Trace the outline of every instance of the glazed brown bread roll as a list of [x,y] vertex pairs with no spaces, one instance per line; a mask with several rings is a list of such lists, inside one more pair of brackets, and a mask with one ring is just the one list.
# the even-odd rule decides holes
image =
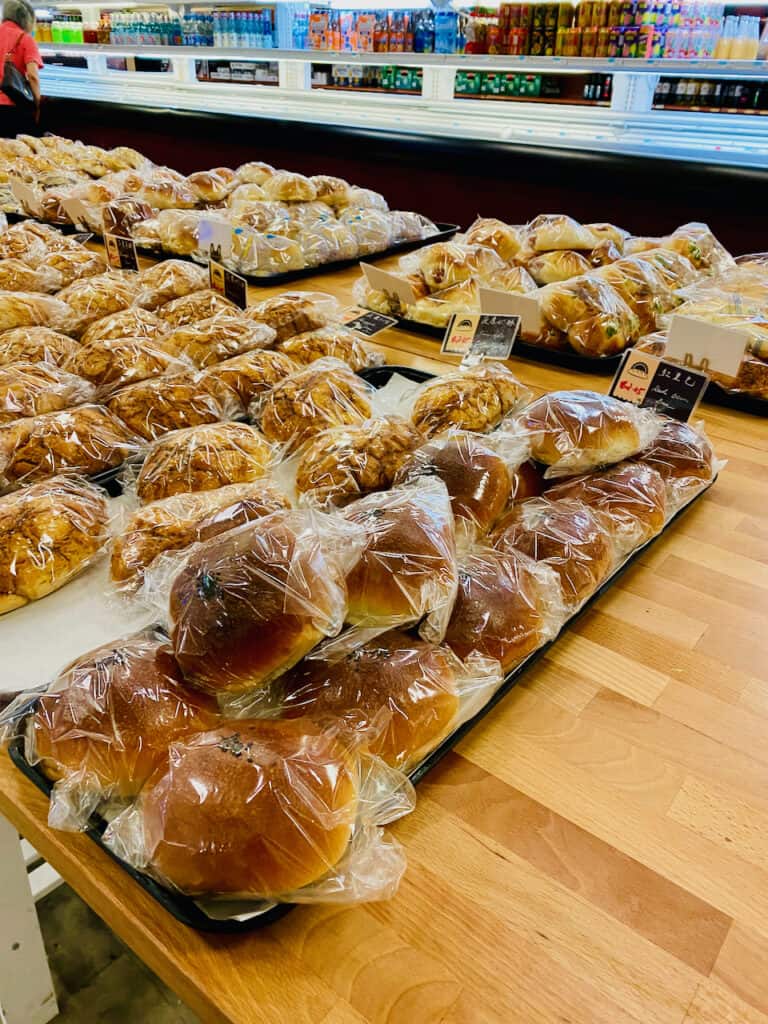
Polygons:
[[196,291],[173,300],[157,308],[154,312],[167,324],[173,328],[181,327],[207,319],[223,311],[238,313],[238,307],[229,300],[210,289]]
[[126,338],[142,338],[157,343],[168,331],[168,327],[163,321],[147,310],[137,308],[124,310],[96,321],[87,328],[80,337],[81,344],[86,344],[95,341]]
[[301,174],[282,170],[278,170],[266,178],[260,183],[268,200],[287,202],[309,202],[315,200],[317,196],[316,188],[310,179]]
[[591,264],[579,253],[568,250],[559,250],[554,252],[539,254],[526,262],[526,269],[538,285],[544,285],[562,281],[590,272]]
[[167,763],[168,747],[178,737],[213,727],[217,719],[215,703],[209,698],[186,688],[169,643],[146,632],[115,644],[104,645],[78,659],[63,672],[53,685],[53,691],[42,696],[29,723],[29,737],[34,755],[48,778],[58,779],[84,772],[95,778],[105,795],[126,798],[135,796],[154,771]]
[[0,424],[12,422],[17,419],[56,411],[94,399],[94,389],[88,382],[51,364],[26,362],[10,364],[0,368]]
[[262,185],[266,179],[275,173],[275,169],[272,165],[258,161],[252,161],[244,164],[237,168],[235,173],[237,181],[245,183],[253,183]]
[[320,534],[319,519],[300,512],[278,512],[209,541],[196,548],[172,582],[169,605],[174,653],[188,681],[209,692],[236,694],[263,687],[294,665],[326,635],[334,635],[341,627],[346,610],[346,597],[337,555]]
[[530,392],[500,363],[490,362],[474,367],[458,369],[426,384],[414,403],[412,414],[413,424],[430,438],[452,428],[479,431],[491,430],[509,412],[521,404]]
[[296,335],[321,329],[331,323],[331,312],[335,302],[328,296],[316,296],[312,293],[286,292],[249,307],[245,315],[274,328],[278,343]]
[[356,764],[338,741],[307,721],[234,721],[222,723],[216,730],[172,744],[167,769],[157,772],[141,795],[139,807],[150,868],[164,881],[190,895],[213,893],[268,899],[289,894],[326,875],[346,854],[358,813],[357,773]]
[[529,498],[540,496],[544,492],[545,484],[543,476],[536,464],[531,459],[521,465],[512,475],[512,484],[510,498],[512,502],[525,500]]
[[517,503],[498,525],[492,539],[495,547],[502,551],[518,550],[538,562],[544,562],[558,574],[565,602],[568,607],[576,607],[592,595],[608,576],[613,566],[614,550],[612,538],[601,519],[586,505],[575,499],[554,501],[538,499]]
[[200,200],[205,203],[217,203],[223,201],[234,186],[236,180],[235,173],[231,169],[222,167],[206,171],[195,172],[186,178],[186,183]]
[[466,236],[466,240],[469,245],[479,245],[494,250],[505,263],[509,263],[519,252],[522,246],[520,235],[513,227],[497,219],[491,218],[479,218],[469,229]]
[[79,347],[65,363],[66,369],[97,386],[104,395],[118,388],[162,375],[171,371],[186,372],[187,366],[146,339],[122,338],[94,341]]
[[197,377],[187,374],[178,375],[149,379],[121,388],[108,402],[108,408],[138,435],[147,440],[155,440],[168,432],[191,426],[226,420],[237,413],[239,405],[234,394],[221,385],[216,386],[214,381],[200,381]]
[[547,252],[555,250],[592,250],[600,239],[591,231],[567,215],[541,214],[528,224],[528,238],[530,246],[537,252]]
[[238,397],[245,407],[271,389],[278,383],[299,369],[299,365],[281,352],[253,350],[215,364],[207,368],[200,377],[204,380],[213,379],[230,388]]
[[64,477],[56,477],[0,498],[0,615],[40,598],[58,589],[87,567],[106,540],[109,512],[105,493],[81,481]]
[[715,470],[715,458],[713,450],[705,434],[684,423],[669,419],[665,422],[655,440],[637,455],[636,459],[658,471],[666,485],[668,501],[671,507],[677,507],[714,478]]
[[399,631],[391,631],[362,646],[339,660],[304,659],[280,680],[281,717],[292,719],[305,716],[334,730],[341,726],[352,734],[359,733],[366,737],[368,750],[392,766],[405,771],[418,763],[451,731],[459,711],[456,672],[458,663],[448,648],[422,641]]
[[274,341],[275,333],[271,328],[240,316],[229,310],[224,310],[208,318],[175,329],[160,341],[164,348],[176,356],[185,356],[199,367],[206,367],[254,349],[266,348]]
[[78,349],[78,343],[67,336],[46,327],[37,327],[22,327],[3,332],[0,336],[0,366],[18,362],[44,362],[62,366]]
[[504,268],[504,262],[496,252],[481,245],[465,245],[455,242],[439,242],[418,251],[418,267],[430,291],[439,291],[476,277],[483,278]]
[[423,439],[420,433],[404,420],[392,417],[368,420],[358,426],[332,428],[321,433],[311,440],[301,454],[296,475],[296,488],[298,492],[320,503],[329,502],[341,504],[367,493],[384,490],[390,487],[397,471],[407,456]]
[[187,492],[208,491],[230,484],[250,482],[264,476],[272,457],[272,448],[255,428],[243,423],[227,422],[193,427],[171,433],[154,444],[146,456],[137,480],[137,496],[144,503]]
[[181,493],[138,509],[131,517],[119,535],[114,538],[111,556],[111,578],[117,583],[139,584],[149,565],[162,553],[181,549],[290,506],[287,498],[271,485],[260,480],[255,483],[235,484],[197,493]]
[[357,335],[343,327],[328,327],[296,335],[278,344],[278,350],[305,365],[324,357],[332,357],[342,360],[356,372],[368,367],[380,365],[384,362],[384,357],[364,343]]
[[209,277],[205,268],[186,261],[170,259],[156,264],[141,271],[138,276],[141,287],[136,301],[139,306],[153,310],[165,304],[194,292],[207,289],[209,285]]

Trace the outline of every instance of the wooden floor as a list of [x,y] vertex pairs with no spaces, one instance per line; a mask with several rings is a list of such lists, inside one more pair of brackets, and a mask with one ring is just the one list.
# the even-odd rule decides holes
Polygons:
[[[525,677],[522,682],[420,786],[418,808],[393,829],[406,848],[409,867],[398,896],[390,902],[359,907],[301,907],[262,933],[235,939],[209,939],[175,924],[85,839],[50,832],[44,824],[44,802],[3,758],[0,762],[0,806],[104,918],[204,1020],[240,1024],[659,1024],[768,1024],[768,423],[754,418],[704,406],[702,416],[720,457],[729,460],[717,483]],[[433,368],[436,343],[390,331],[384,337],[392,360]],[[512,361],[521,378],[538,387],[605,386],[606,382]],[[310,282],[313,289],[330,286],[346,298],[353,274]]]

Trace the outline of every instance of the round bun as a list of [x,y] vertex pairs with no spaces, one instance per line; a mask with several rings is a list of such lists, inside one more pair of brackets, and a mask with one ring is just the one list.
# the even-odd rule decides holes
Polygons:
[[347,852],[358,811],[356,767],[340,742],[307,721],[252,720],[221,723],[216,729],[171,746],[168,769],[159,771],[150,781],[140,800],[149,865],[160,877],[187,894],[215,893],[271,899],[298,890],[328,873]]
[[216,380],[236,393],[244,407],[268,391],[285,378],[299,369],[299,365],[286,355],[280,352],[266,350],[253,350],[215,364],[205,370],[201,378]]
[[459,710],[456,677],[456,660],[447,648],[425,642],[398,631],[391,631],[331,663],[316,658],[304,660],[281,679],[282,717],[289,718],[306,716],[319,723],[343,728],[366,735],[368,749],[391,766],[404,770],[418,763],[450,732]]
[[590,263],[579,253],[567,250],[559,250],[553,252],[539,254],[527,261],[526,268],[537,284],[541,286],[567,280],[581,274],[588,273],[591,269]]
[[300,334],[279,343],[278,349],[302,364],[309,364],[318,359],[325,357],[332,357],[340,359],[357,372],[365,368],[381,364],[382,360],[381,355],[367,346],[357,335],[345,328],[327,327],[318,330]]
[[524,386],[501,364],[494,362],[451,372],[427,384],[414,403],[412,417],[414,424],[429,438],[452,428],[486,432],[496,426],[503,416],[520,404],[527,392]]
[[161,439],[152,447],[143,464],[137,480],[137,496],[144,503],[187,492],[209,491],[230,484],[250,482],[264,476],[272,457],[271,447],[255,428],[243,423],[227,422],[198,426],[175,432]]
[[476,276],[484,277],[504,269],[505,263],[494,250],[481,245],[462,245],[456,242],[439,242],[420,250],[419,255],[419,268],[430,291],[440,291]]
[[36,327],[20,327],[0,333],[0,366],[18,362],[46,362],[62,366],[78,349],[78,343],[72,339],[47,327],[38,326]]
[[327,559],[321,538],[301,513],[279,512],[203,544],[193,552],[173,581],[170,597],[173,649],[185,675],[194,685],[214,693],[240,693],[264,686],[297,663],[320,639],[339,630],[345,613],[344,589],[334,562]]
[[344,179],[328,175],[315,175],[310,179],[315,187],[317,199],[335,208],[347,204],[350,186]]
[[464,520],[481,533],[487,532],[506,507],[511,495],[512,477],[505,461],[480,437],[467,432],[458,432],[432,441],[421,447],[406,460],[396,476],[395,483],[418,483],[423,477],[436,477],[444,482],[447,488],[454,517],[458,520]]
[[518,550],[538,562],[544,562],[557,572],[567,606],[577,606],[587,599],[607,577],[613,565],[613,542],[601,518],[586,505],[576,500],[550,501],[543,499],[518,503],[504,518],[494,532],[493,542],[496,548],[503,551]]
[[541,495],[545,487],[545,482],[542,474],[533,461],[527,460],[512,475],[512,483],[510,495],[510,501],[521,501]]
[[29,725],[34,754],[40,761],[47,777],[57,779],[81,772],[94,775],[105,794],[123,798],[134,797],[156,769],[166,763],[168,745],[186,733],[213,727],[216,717],[215,702],[186,688],[168,642],[145,632],[125,641],[103,646],[87,654],[69,666],[55,682],[53,691],[42,696]]
[[712,480],[715,470],[714,453],[707,437],[686,423],[668,419],[655,440],[635,457],[640,461],[656,469],[668,485],[676,491],[680,489],[698,489],[702,484]]
[[467,243],[471,245],[479,245],[495,250],[505,263],[509,263],[519,252],[522,244],[518,232],[512,227],[497,219],[491,218],[479,218],[469,229],[466,236]]
[[217,203],[223,201],[231,190],[235,182],[235,173],[228,168],[218,168],[213,170],[196,172],[186,177],[186,184],[202,203]]
[[235,175],[237,180],[242,183],[250,183],[261,185],[270,177],[275,173],[275,168],[264,162],[253,161],[244,164],[237,168]]
[[267,200],[290,202],[307,202],[314,201],[317,197],[316,187],[310,179],[299,173],[286,171],[277,171],[258,183],[262,185]]

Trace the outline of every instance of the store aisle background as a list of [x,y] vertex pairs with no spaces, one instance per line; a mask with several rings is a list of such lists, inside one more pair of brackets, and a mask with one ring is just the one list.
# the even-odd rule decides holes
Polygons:
[[199,1018],[119,940],[92,910],[66,885],[61,885],[36,905],[61,1013],[53,1024],[125,1024],[130,1021],[145,1024],[199,1024]]

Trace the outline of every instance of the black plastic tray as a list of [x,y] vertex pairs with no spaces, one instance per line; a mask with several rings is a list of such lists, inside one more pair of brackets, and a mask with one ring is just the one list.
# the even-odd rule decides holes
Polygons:
[[725,389],[715,382],[709,382],[703,400],[707,403],[757,416],[768,417],[768,400],[755,396],[733,392]]

